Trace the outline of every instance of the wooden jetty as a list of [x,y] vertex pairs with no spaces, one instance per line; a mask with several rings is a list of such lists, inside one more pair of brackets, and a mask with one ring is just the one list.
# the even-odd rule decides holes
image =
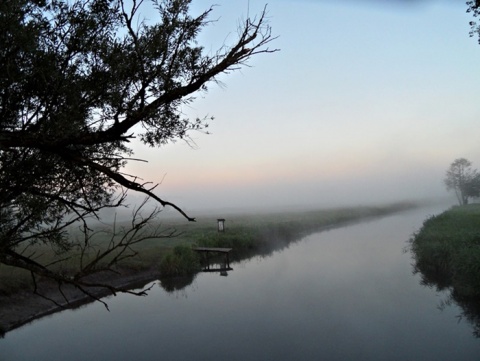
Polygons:
[[[229,261],[229,254],[232,249],[233,248],[224,248],[204,247],[194,247],[193,250],[200,253],[204,254],[206,258],[207,262],[207,267],[203,270],[207,272],[224,271],[233,270],[230,266]],[[217,254],[224,255],[224,267],[222,268],[210,268],[208,260],[209,260],[209,255],[212,254]]]

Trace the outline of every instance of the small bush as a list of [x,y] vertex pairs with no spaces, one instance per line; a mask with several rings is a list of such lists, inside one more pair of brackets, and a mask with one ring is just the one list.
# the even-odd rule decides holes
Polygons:
[[174,247],[173,252],[167,254],[160,264],[160,271],[162,275],[167,277],[176,276],[180,276],[191,275],[201,270],[200,259],[196,252],[192,248],[182,245],[178,246]]

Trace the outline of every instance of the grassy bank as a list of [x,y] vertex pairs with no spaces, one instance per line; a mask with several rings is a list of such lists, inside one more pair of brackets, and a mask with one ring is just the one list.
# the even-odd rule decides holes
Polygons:
[[431,217],[425,221],[422,228],[411,240],[411,249],[415,262],[415,270],[421,273],[424,284],[434,285],[439,289],[452,288],[456,298],[478,298],[480,294],[480,204],[473,204],[466,206],[457,206],[437,216]]
[[[256,255],[267,255],[310,233],[361,220],[389,214],[414,207],[412,203],[399,203],[384,206],[339,208],[304,212],[281,212],[266,214],[230,215],[226,221],[226,232],[218,233],[216,217],[199,217],[197,222],[189,223],[182,220],[167,220],[155,225],[167,230],[166,234],[175,229],[176,236],[143,241],[135,246],[137,256],[124,260],[119,271],[131,275],[137,272],[153,271],[167,277],[193,275],[201,269],[200,259],[196,253],[191,250],[192,246],[220,247],[233,247],[232,260],[244,259]],[[0,265],[0,296],[7,296],[32,287],[30,275],[24,271]],[[77,257],[73,251],[67,261],[54,265],[64,272],[74,272],[79,266]],[[95,252],[108,244],[112,238],[106,225],[104,231],[98,233],[95,239]],[[53,251],[46,247],[42,249],[31,250],[39,254],[39,260],[53,258]],[[123,224],[116,224],[118,230]]]
[[216,219],[205,220],[197,224],[191,224],[188,230],[183,230],[183,235],[176,240],[187,247],[178,246],[171,252],[167,252],[161,263],[161,274],[171,276],[184,275],[200,269],[200,260],[196,254],[192,254],[190,246],[215,247],[225,247],[233,249],[231,259],[236,261],[259,255],[264,256],[287,246],[292,242],[312,233],[334,227],[338,227],[353,222],[386,215],[414,207],[413,203],[399,203],[384,206],[340,208],[305,212],[277,213],[253,215],[241,215],[233,216],[226,220],[226,232],[218,232],[216,228]]

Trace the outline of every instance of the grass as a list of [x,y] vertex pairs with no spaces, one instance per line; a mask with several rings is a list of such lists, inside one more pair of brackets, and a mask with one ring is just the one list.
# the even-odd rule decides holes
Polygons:
[[169,252],[162,260],[160,264],[160,270],[161,274],[165,277],[180,276],[185,276],[193,274],[199,272],[201,269],[200,263],[200,259],[195,251],[191,247],[184,245],[180,245],[174,247],[172,252]]
[[[411,208],[416,205],[409,203],[398,203],[384,206],[339,208],[305,212],[280,212],[267,214],[233,215],[229,216],[226,222],[226,232],[218,233],[216,218],[200,218],[194,223],[167,220],[157,225],[164,229],[176,229],[177,236],[173,238],[162,238],[145,240],[134,246],[137,256],[123,260],[121,265],[122,269],[140,271],[155,268],[167,277],[191,275],[200,270],[200,257],[191,250],[192,246],[220,247],[233,247],[232,261],[254,256],[270,254],[273,250],[285,247],[291,242],[297,240],[310,233],[373,217],[381,216]],[[0,265],[0,295],[7,295],[32,286],[30,275],[26,272]],[[61,255],[70,257],[63,262],[55,264],[56,270],[69,273],[79,269],[78,251],[72,250],[69,254]],[[51,248],[43,246],[33,250],[38,256],[37,261],[50,262],[57,256]],[[97,249],[106,248],[112,236],[106,232],[99,232],[94,239]],[[116,224],[117,230],[128,224]]]
[[304,212],[280,213],[255,216],[240,216],[234,219],[231,223],[227,223],[226,229],[226,233],[218,233],[215,229],[211,229],[198,235],[199,244],[206,246],[221,246],[251,249],[256,248],[265,244],[271,244],[288,242],[302,237],[316,231],[323,230],[330,227],[343,225],[347,223],[387,214],[405,209],[412,205],[402,204],[397,204],[393,205],[380,207],[365,207],[343,208]]
[[428,285],[434,285],[439,289],[452,288],[457,295],[464,298],[474,298],[480,296],[480,203],[471,205],[454,207],[440,215],[429,218],[424,223],[420,231],[412,238],[410,246],[415,262],[415,269],[422,274],[424,283]]

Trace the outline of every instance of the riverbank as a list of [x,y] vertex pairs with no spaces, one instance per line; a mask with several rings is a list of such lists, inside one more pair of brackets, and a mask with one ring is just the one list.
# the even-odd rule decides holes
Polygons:
[[[52,282],[44,281],[39,284],[38,292],[41,296],[33,293],[33,289],[25,290],[6,296],[0,296],[0,337],[8,332],[40,318],[68,309],[74,309],[94,301],[91,297],[82,292],[78,289],[67,285],[62,287],[62,292],[59,292],[58,284]],[[124,269],[114,276],[110,275],[96,275],[95,281],[119,288],[128,289],[142,288],[148,283],[157,279],[161,276],[155,269],[140,272],[132,270]],[[112,295],[106,288],[98,288],[89,291],[98,298],[100,298]]]
[[420,231],[412,238],[410,246],[415,263],[415,270],[420,273],[425,284],[435,286],[438,290],[451,289],[455,298],[466,300],[471,299],[477,300],[480,295],[480,203],[463,206],[455,206],[439,215],[430,218],[425,221]]
[[[174,247],[182,244],[184,249],[196,244],[214,247],[233,247],[235,260],[258,254],[267,254],[273,250],[285,247],[291,242],[311,233],[345,225],[351,223],[391,214],[416,207],[414,203],[397,203],[391,205],[372,207],[355,207],[303,212],[231,216],[226,223],[226,232],[220,233],[216,230],[215,218],[188,225],[189,228],[180,229],[183,235],[171,241],[169,248],[165,243],[155,248],[147,243],[139,252],[139,256],[143,263],[140,267],[124,267],[115,277],[98,275],[98,282],[108,282],[114,286],[130,289],[142,287],[149,282],[161,278],[167,274],[172,277],[185,273],[183,266],[191,267],[191,258],[182,263],[175,259]],[[60,292],[57,285],[49,282],[41,282],[39,291],[62,306],[32,293],[32,289],[5,294],[0,294],[0,331],[7,332],[38,318],[60,311],[65,308],[75,308],[93,300],[75,288],[62,288],[68,303]],[[91,290],[96,297],[103,297],[109,294],[105,289]],[[168,258],[170,263],[169,267],[164,267]]]

